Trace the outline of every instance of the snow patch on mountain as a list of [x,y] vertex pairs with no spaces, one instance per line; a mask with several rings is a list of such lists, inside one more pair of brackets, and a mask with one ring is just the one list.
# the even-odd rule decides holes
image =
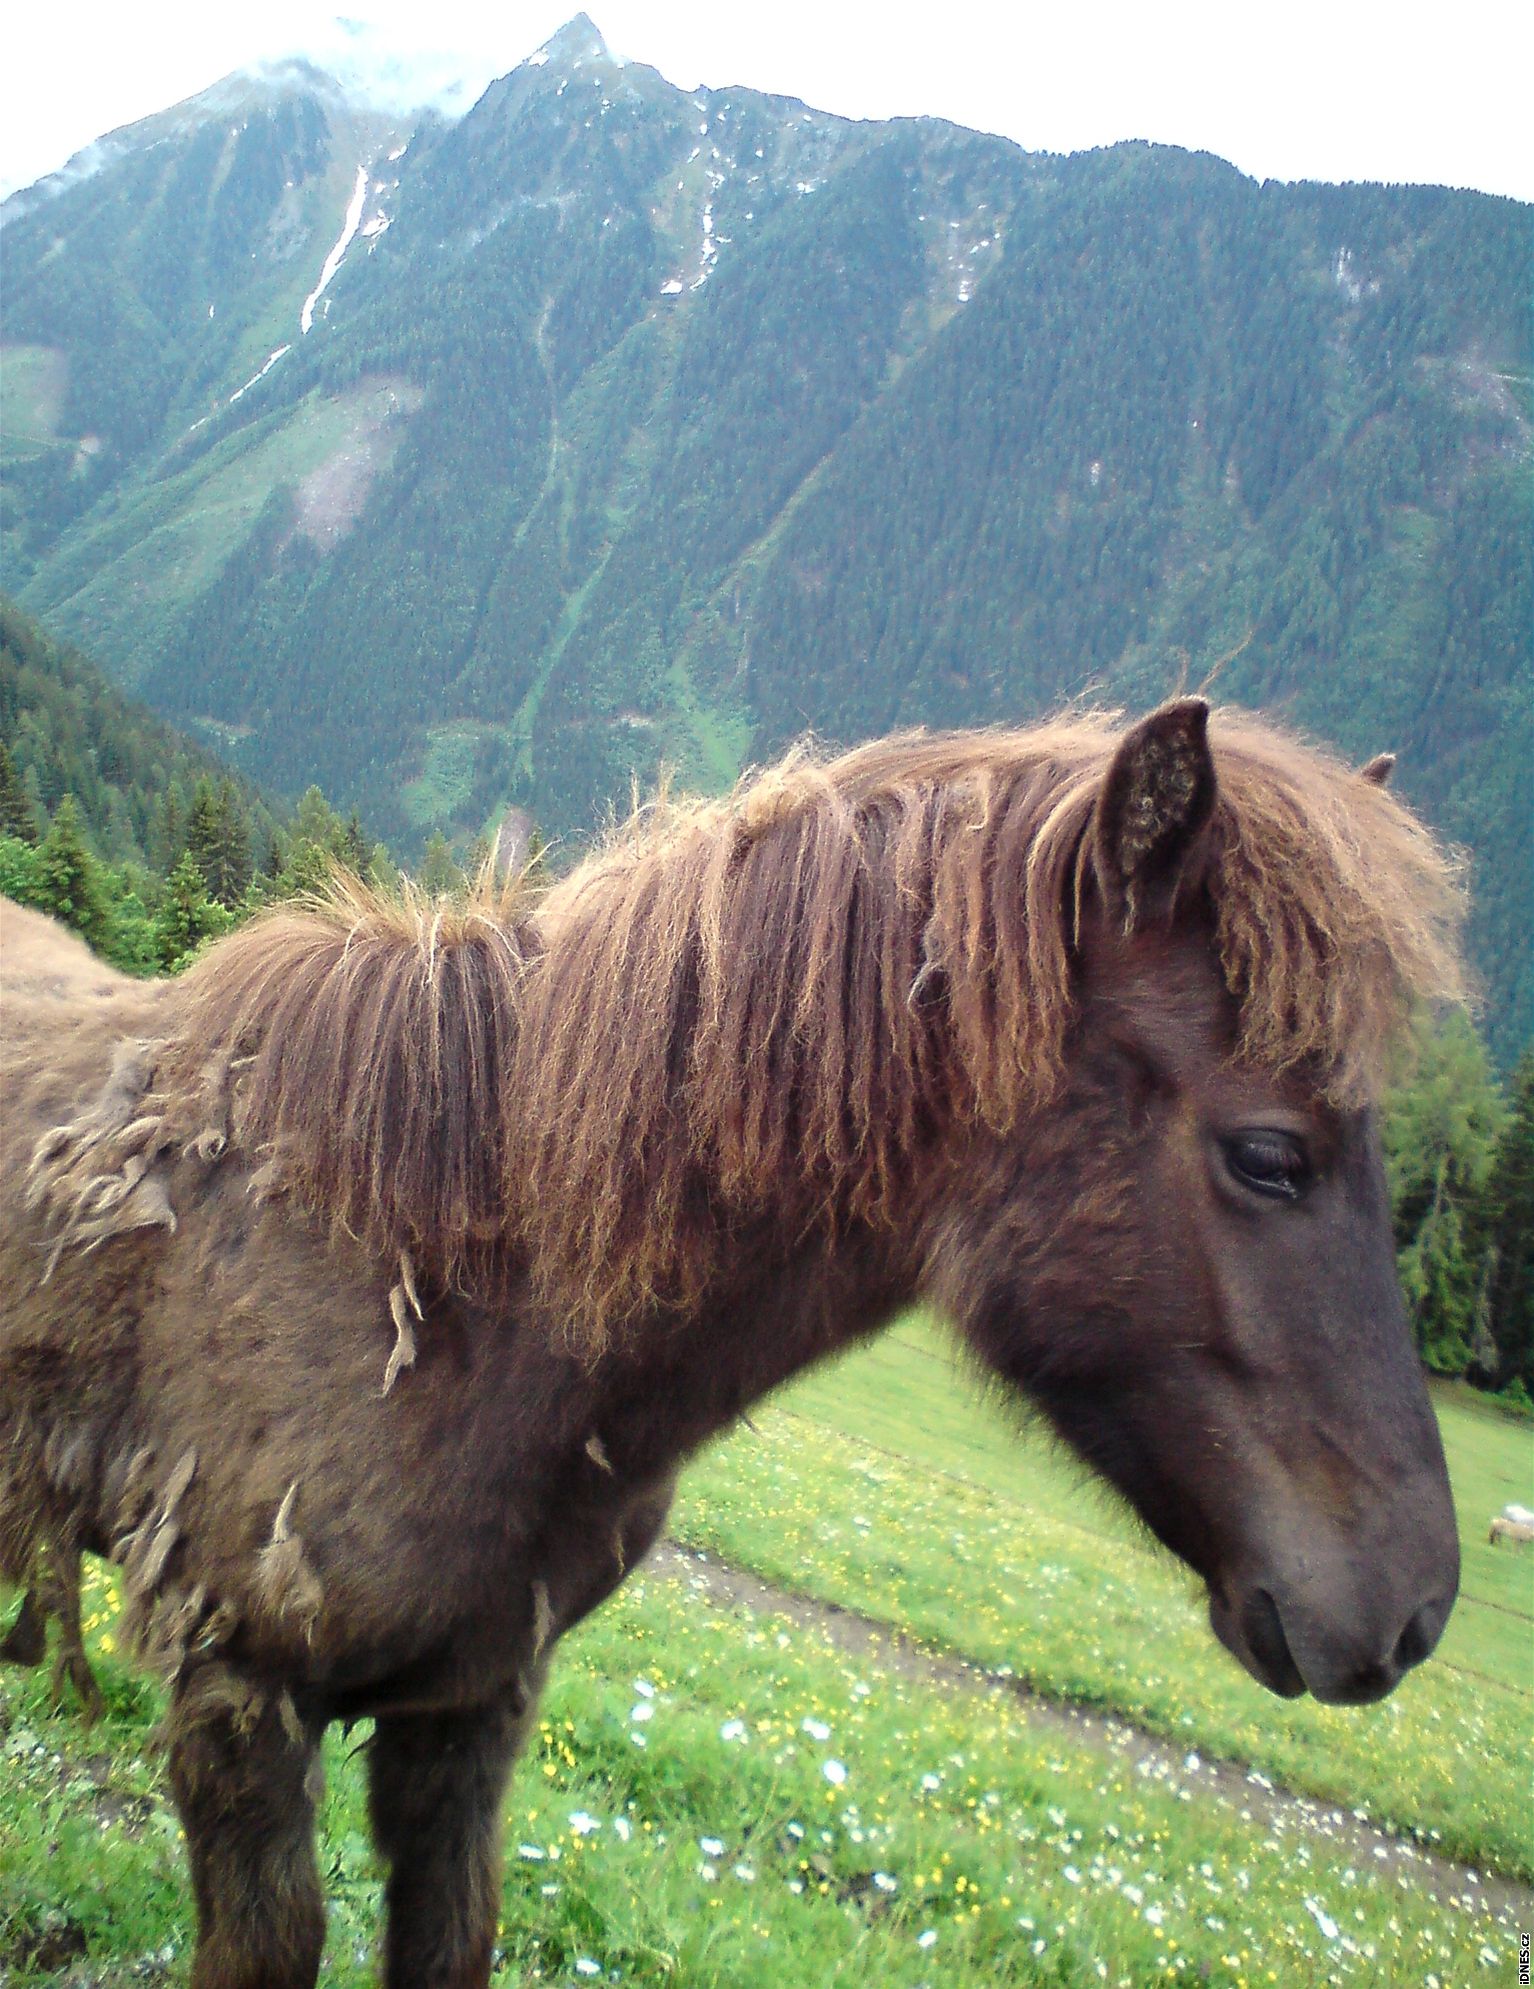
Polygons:
[[[934,298],[962,305],[971,301],[999,243],[999,233],[987,203],[981,200],[972,213],[932,225],[937,227],[935,258],[937,265]],[[929,218],[923,213],[916,218],[924,224]]]
[[291,349],[291,342],[281,346],[273,351],[258,371],[230,396],[227,403],[232,406],[263,379]]
[[714,234],[713,203],[711,198],[705,202],[702,219],[702,234],[699,251],[699,274],[691,286],[694,290],[701,289],[707,282],[714,268],[718,252],[718,243]]
[[316,286],[306,299],[300,315],[300,333],[306,336],[312,328],[316,305],[339,269],[353,238],[358,231],[369,184],[369,166],[364,162],[358,166],[352,197],[347,208],[341,233],[326,258]]

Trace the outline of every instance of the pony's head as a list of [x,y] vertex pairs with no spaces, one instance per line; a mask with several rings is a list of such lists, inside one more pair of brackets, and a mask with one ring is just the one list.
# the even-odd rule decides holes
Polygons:
[[1182,699],[1125,732],[1106,717],[1072,716],[1028,731],[896,736],[827,761],[798,752],[721,801],[643,809],[607,848],[553,889],[538,911],[507,1119],[508,1195],[522,1206],[535,1283],[586,1355],[673,1319],[727,1317],[732,1257],[747,1236],[759,1265],[859,1237],[881,1303],[923,1288],[949,1312],[990,1366],[1029,1395],[1208,1583],[1216,1630],[1274,1688],[1353,1700],[1380,1694],[1434,1645],[1456,1591],[1455,1536],[1440,1444],[1402,1313],[1372,1108],[1392,1040],[1415,1002],[1457,992],[1458,891],[1451,864],[1383,785],[1388,762],[1356,772],[1250,718]]
[[1030,840],[1026,889],[1039,919],[1052,896],[1069,939],[1069,999],[1048,1094],[972,1115],[968,1136],[950,1144],[923,1235],[923,1280],[991,1369],[1021,1390],[1206,1584],[1214,1632],[1251,1673],[1276,1692],[1348,1703],[1379,1698],[1434,1648],[1456,1596],[1459,1551],[1443,1451],[1399,1293],[1374,1100],[1388,1036],[1411,997],[1452,982],[1453,877],[1409,813],[1382,792],[1388,761],[1355,773],[1240,721],[1210,739],[1202,700],[1168,704],[1123,736]]

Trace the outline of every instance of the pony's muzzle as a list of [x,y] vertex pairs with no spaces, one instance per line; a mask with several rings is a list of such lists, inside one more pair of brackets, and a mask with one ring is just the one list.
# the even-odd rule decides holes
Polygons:
[[1359,1609],[1318,1610],[1315,1604],[1256,1586],[1234,1603],[1218,1590],[1210,1590],[1210,1622],[1216,1637],[1260,1683],[1281,1697],[1297,1697],[1307,1692],[1326,1704],[1361,1705],[1381,1699],[1394,1689],[1406,1672],[1426,1659],[1437,1645],[1453,1606],[1458,1580],[1451,1580],[1445,1591],[1411,1607],[1402,1621],[1400,1614],[1382,1619]]
[[1453,1593],[1445,1598],[1432,1600],[1413,1610],[1404,1624],[1376,1656],[1365,1643],[1361,1651],[1349,1648],[1346,1641],[1337,1653],[1319,1652],[1302,1667],[1308,1689],[1318,1699],[1330,1704],[1359,1705],[1377,1701],[1393,1690],[1407,1671],[1424,1660],[1436,1646],[1451,1609]]

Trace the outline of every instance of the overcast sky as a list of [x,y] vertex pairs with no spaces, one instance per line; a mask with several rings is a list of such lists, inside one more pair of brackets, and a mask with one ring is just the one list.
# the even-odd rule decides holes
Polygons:
[[[856,118],[928,113],[1012,137],[1027,148],[1070,150],[1137,137],[1216,152],[1256,177],[1432,182],[1534,198],[1529,79],[1534,70],[1534,7],[1526,0],[1394,0],[1291,0],[1259,7],[1227,0],[940,0],[922,7],[826,0],[593,0],[586,8],[616,54],[650,63],[683,87],[749,85]],[[324,7],[266,0],[247,10],[202,0],[72,0],[12,7],[0,39],[0,192],[32,182],[103,132],[168,106],[242,65],[289,52],[366,67],[403,54],[422,102],[463,77],[472,95],[532,51],[577,8],[531,0],[353,0],[349,34]]]

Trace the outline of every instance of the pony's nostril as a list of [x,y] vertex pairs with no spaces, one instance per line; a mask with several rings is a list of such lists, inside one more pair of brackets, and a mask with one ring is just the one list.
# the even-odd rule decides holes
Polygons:
[[1270,1689],[1284,1696],[1297,1696],[1305,1690],[1304,1680],[1292,1655],[1277,1604],[1268,1591],[1256,1588],[1247,1598],[1241,1612],[1241,1627],[1259,1675]]
[[1403,1671],[1421,1663],[1433,1649],[1437,1641],[1444,1614],[1437,1602],[1425,1605],[1408,1621],[1397,1642],[1393,1655],[1395,1664]]

